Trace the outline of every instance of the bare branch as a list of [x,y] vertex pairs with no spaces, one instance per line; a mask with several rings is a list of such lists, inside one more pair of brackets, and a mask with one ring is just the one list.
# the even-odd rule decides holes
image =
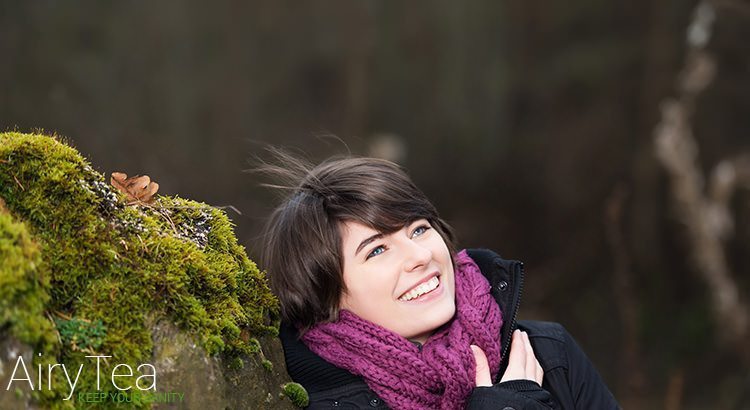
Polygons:
[[716,70],[716,62],[705,48],[710,38],[714,14],[712,6],[705,0],[697,5],[688,31],[687,42],[688,51],[685,65],[679,76],[678,87],[678,98],[664,101],[661,108],[661,120],[655,131],[655,148],[657,157],[665,168],[670,178],[672,198],[679,218],[686,226],[693,257],[697,270],[709,286],[714,309],[716,322],[722,324],[721,336],[743,352],[742,343],[748,336],[748,308],[740,298],[738,288],[729,267],[723,248],[723,242],[733,231],[733,220],[729,205],[731,196],[736,189],[739,180],[750,181],[750,161],[746,156],[720,162],[713,171],[706,190],[704,177],[698,165],[698,147],[692,132],[690,121],[695,99],[713,80]]

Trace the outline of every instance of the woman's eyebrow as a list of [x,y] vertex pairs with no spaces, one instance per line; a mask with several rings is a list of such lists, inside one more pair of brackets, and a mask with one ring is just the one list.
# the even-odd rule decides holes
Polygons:
[[365,239],[360,243],[355,252],[355,256],[367,245],[377,239],[383,238],[383,234],[379,233],[374,235],[373,235]]

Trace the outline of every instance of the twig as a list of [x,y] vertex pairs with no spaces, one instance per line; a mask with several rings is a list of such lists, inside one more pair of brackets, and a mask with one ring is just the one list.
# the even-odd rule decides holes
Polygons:
[[72,318],[72,317],[62,312],[58,311],[53,311],[54,314],[59,317],[66,320],[71,320]]
[[638,299],[633,285],[630,255],[627,248],[622,229],[623,221],[623,209],[629,192],[623,185],[618,185],[610,196],[606,203],[604,220],[608,243],[612,253],[614,266],[613,277],[613,283],[616,306],[622,319],[623,333],[623,351],[620,364],[623,374],[628,376],[624,377],[622,390],[629,392],[624,396],[631,398],[625,408],[637,408],[642,407],[641,403],[634,401],[643,396],[642,391],[646,383],[644,371],[640,365],[642,354],[639,342],[638,331]]
[[162,211],[165,208],[158,209],[159,208],[154,208],[157,209],[158,214],[164,217],[170,224],[175,234],[177,234],[179,233],[176,228],[176,226],[172,220],[167,213]]
[[49,311],[46,311],[45,314],[49,320],[53,325],[53,328],[59,345],[62,345],[62,341],[61,336],[57,327],[54,320],[50,314]]
[[655,147],[657,157],[668,172],[671,184],[671,192],[679,218],[686,226],[693,257],[698,271],[709,286],[716,323],[721,323],[724,331],[719,334],[721,338],[733,345],[743,359],[750,360],[745,344],[750,332],[747,304],[740,300],[738,287],[729,268],[722,241],[727,235],[733,223],[728,205],[728,199],[734,191],[735,168],[720,163],[712,177],[710,195],[704,193],[705,179],[697,163],[698,149],[689,121],[696,99],[713,80],[715,72],[715,62],[705,49],[711,34],[711,26],[715,16],[712,6],[705,0],[698,3],[688,33],[688,56],[678,84],[679,98],[663,101],[661,120],[655,131]]
[[223,209],[226,208],[230,209],[237,213],[237,214],[241,216],[242,214],[237,208],[231,205],[227,205],[223,206],[215,206],[215,208]]
[[20,182],[15,175],[16,174],[12,174],[15,181],[19,186],[22,190],[23,191],[25,191],[25,189],[24,187]]

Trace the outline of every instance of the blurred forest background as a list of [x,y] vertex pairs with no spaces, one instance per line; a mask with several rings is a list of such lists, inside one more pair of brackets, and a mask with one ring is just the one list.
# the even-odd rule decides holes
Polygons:
[[162,186],[160,192],[239,209],[242,215],[227,209],[250,256],[257,260],[264,242],[258,233],[278,196],[259,186],[260,177],[244,172],[267,143],[287,147],[316,161],[340,153],[381,156],[400,162],[458,231],[461,247],[485,247],[526,263],[527,275],[521,317],[562,322],[577,338],[625,408],[750,408],[750,364],[747,302],[750,285],[750,160],[750,4],[746,0],[609,2],[585,0],[554,2],[533,0],[400,2],[384,0],[308,2],[266,1],[168,1],[0,1],[0,130],[58,132],[105,173],[148,174]]

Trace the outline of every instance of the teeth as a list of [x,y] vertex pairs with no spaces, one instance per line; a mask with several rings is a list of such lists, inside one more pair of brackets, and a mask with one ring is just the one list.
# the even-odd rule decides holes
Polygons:
[[399,298],[399,300],[404,301],[408,301],[416,298],[433,290],[437,288],[439,284],[439,280],[437,276],[411,290]]

